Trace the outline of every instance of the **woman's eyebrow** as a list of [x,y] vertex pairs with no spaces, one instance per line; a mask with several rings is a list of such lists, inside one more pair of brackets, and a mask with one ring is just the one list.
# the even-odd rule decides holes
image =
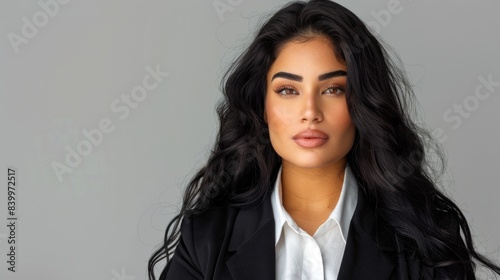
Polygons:
[[[279,77],[296,81],[300,82],[304,79],[303,78],[302,76],[286,72],[277,72],[277,73],[273,75],[271,81]],[[325,73],[318,76],[318,80],[321,81],[331,78],[339,76],[345,76],[347,75],[346,71],[342,70],[337,70],[331,72]]]

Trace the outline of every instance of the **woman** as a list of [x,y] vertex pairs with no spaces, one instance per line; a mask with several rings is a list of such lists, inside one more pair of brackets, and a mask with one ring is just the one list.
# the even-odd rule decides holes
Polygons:
[[[314,0],[307,2],[291,2],[278,11],[264,24],[251,44],[226,73],[223,89],[224,99],[217,109],[220,120],[220,130],[209,160],[188,184],[180,213],[168,224],[164,245],[149,259],[149,279],[154,279],[153,266],[166,256],[167,263],[159,279],[340,279],[474,279],[475,260],[500,275],[500,268],[476,252],[473,246],[468,224],[459,208],[437,188],[438,173],[426,158],[426,142],[432,139],[427,131],[417,126],[410,118],[411,89],[404,76],[392,63],[386,51],[358,17],[341,5],[325,0]],[[437,157],[443,161],[443,155],[437,147]]]

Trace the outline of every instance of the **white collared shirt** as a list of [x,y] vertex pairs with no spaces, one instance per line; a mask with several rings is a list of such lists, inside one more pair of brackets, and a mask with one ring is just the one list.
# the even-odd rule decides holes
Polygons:
[[326,221],[319,227],[312,237],[299,227],[283,207],[282,200],[282,190],[281,181],[282,165],[280,168],[276,178],[271,200],[275,222],[276,280],[336,280],[344,253],[350,223],[357,204],[358,188],[356,181],[350,170],[349,164],[347,164],[345,170],[341,193],[337,204]]

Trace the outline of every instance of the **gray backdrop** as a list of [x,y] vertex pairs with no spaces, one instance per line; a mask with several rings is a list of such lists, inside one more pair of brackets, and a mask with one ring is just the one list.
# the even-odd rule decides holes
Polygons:
[[[214,107],[221,94],[218,87],[223,71],[248,42],[263,17],[287,1],[221,0],[211,1],[57,0],[25,1],[1,0],[0,5],[0,78],[1,145],[0,236],[0,279],[146,279],[147,259],[162,239],[167,222],[178,209],[181,191],[206,159],[216,134],[217,120]],[[500,1],[490,1],[344,0],[339,2],[349,8],[372,26],[399,54],[414,84],[422,117],[446,148],[449,163],[445,189],[463,210],[471,224],[478,249],[498,260],[500,243],[499,196],[500,137],[499,126],[500,63],[498,34]],[[8,210],[8,167],[16,170],[15,212],[10,216]],[[10,248],[15,237],[15,273],[8,271]],[[12,232],[8,226],[13,220],[16,226]]]

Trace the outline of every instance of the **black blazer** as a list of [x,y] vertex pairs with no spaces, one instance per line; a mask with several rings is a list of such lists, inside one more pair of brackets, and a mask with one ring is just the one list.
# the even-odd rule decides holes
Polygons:
[[[161,275],[159,280],[190,280],[194,279],[237,280],[275,280],[275,226],[271,203],[271,192],[268,192],[266,198],[262,204],[257,207],[249,208],[237,208],[231,207],[211,209],[196,217],[184,217],[181,226],[181,236],[173,258],[167,265]],[[374,213],[365,202],[364,192],[358,191],[358,202],[351,222],[345,250],[337,280],[355,280],[420,279],[439,279],[434,273],[433,268],[426,266],[404,250],[403,245],[387,227],[377,226]],[[457,242],[463,242],[460,237],[458,223],[452,219],[442,219],[446,223],[456,231],[458,237]],[[468,279],[474,279],[471,266]]]

